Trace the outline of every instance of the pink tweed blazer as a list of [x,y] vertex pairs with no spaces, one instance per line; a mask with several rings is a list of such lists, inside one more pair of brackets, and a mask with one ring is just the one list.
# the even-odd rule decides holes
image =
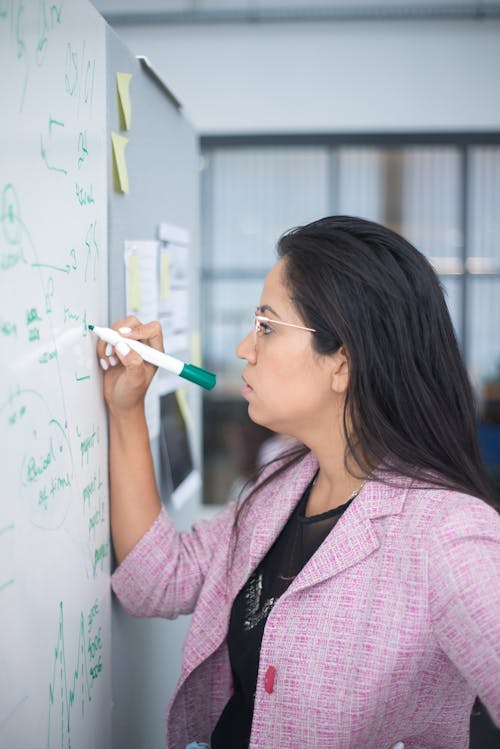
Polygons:
[[[407,749],[467,749],[469,716],[476,693],[487,707],[495,723],[500,724],[500,518],[494,510],[476,498],[445,490],[427,489],[401,477],[391,486],[375,481],[368,482],[331,533],[271,611],[263,636],[250,749],[387,749],[400,739]],[[199,522],[191,532],[178,533],[164,511],[112,576],[113,588],[125,608],[134,616],[174,617],[193,612],[180,678],[167,717],[167,749],[183,749],[188,741],[209,741],[213,727],[233,690],[226,638],[231,606],[237,593],[273,543],[317,468],[316,459],[310,454],[256,495],[243,521],[231,576],[227,575],[227,554],[236,504],[230,504],[214,520]],[[276,670],[272,681],[269,667]]]

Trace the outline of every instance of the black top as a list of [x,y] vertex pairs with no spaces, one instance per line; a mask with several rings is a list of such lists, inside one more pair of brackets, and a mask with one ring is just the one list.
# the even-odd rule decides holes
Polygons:
[[232,607],[228,633],[228,646],[233,679],[234,693],[226,705],[211,737],[211,749],[248,749],[252,722],[261,645],[266,620],[275,602],[286,590],[296,576],[323,542],[352,500],[330,511],[311,517],[305,517],[305,509],[314,478],[304,492],[298,504],[272,547],[238,594]]

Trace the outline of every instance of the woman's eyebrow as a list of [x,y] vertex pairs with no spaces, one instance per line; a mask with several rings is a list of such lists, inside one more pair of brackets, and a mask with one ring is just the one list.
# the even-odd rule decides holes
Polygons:
[[278,318],[280,319],[280,315],[269,305],[262,305],[257,308],[258,312],[262,314],[263,314],[268,311],[270,312]]

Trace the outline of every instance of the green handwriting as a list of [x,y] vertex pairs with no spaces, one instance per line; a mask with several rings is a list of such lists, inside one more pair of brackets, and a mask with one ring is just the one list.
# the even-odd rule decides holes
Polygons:
[[71,270],[76,270],[77,268],[76,252],[73,247],[69,252],[71,261],[62,266],[47,263],[35,262],[31,263],[31,267],[36,268],[46,268],[52,270],[69,274]]
[[91,481],[83,488],[82,495],[83,505],[90,501],[92,495],[98,488],[98,483],[97,474],[94,474]]
[[88,627],[88,633],[90,636],[92,626],[94,621],[94,619],[99,613],[100,609],[99,608],[99,603],[97,599],[96,599],[88,615],[87,621]]
[[86,130],[79,133],[78,138],[77,153],[78,157],[77,164],[79,170],[81,168],[88,155],[87,136]]
[[65,306],[64,309],[64,322],[67,322],[67,320],[76,321],[74,322],[80,321],[80,314],[71,311],[70,307]]
[[5,336],[17,336],[17,327],[15,323],[7,321],[3,321],[5,322],[0,322],[0,333]]
[[82,327],[82,337],[87,337],[89,333],[87,322],[87,313],[85,308],[83,312]]
[[45,293],[45,308],[46,314],[52,314],[52,300],[54,296],[54,281],[51,275],[48,279],[46,288]]
[[15,252],[5,253],[0,256],[0,270],[9,270],[17,266],[21,262],[25,263],[26,261],[23,255],[22,249]]
[[24,11],[24,3],[19,3],[16,21],[16,33],[17,51],[17,55],[18,59],[22,58],[26,51],[26,47],[23,37],[22,39],[21,23],[22,15]]
[[38,313],[36,308],[32,308],[28,310],[27,309],[26,318],[26,324],[29,325],[33,322],[37,321],[41,321],[41,319]]
[[[48,170],[64,174],[65,175],[67,174],[67,170],[62,167],[55,166],[51,163],[49,161],[44,139],[42,133],[40,136],[40,150],[41,156]],[[64,129],[65,126],[63,122],[56,120],[50,117],[49,120],[49,138],[52,138],[52,132],[53,126],[63,127]]]
[[23,417],[26,411],[26,407],[24,405],[19,408],[19,410],[14,412],[9,415],[8,420],[9,425],[13,425],[17,423],[19,419]]
[[95,538],[95,531],[97,527],[105,522],[104,509],[103,503],[100,509],[96,510],[93,515],[89,519],[89,537]]
[[85,205],[94,204],[95,202],[93,195],[93,185],[90,185],[90,190],[88,191],[77,183],[75,183],[75,191],[78,202],[81,206]]
[[[86,457],[88,464],[89,458],[89,451],[96,446],[95,445],[99,443],[99,433],[98,429],[92,432],[91,434],[84,438],[80,442],[80,451],[83,464],[84,457]],[[81,438],[78,427],[77,428],[77,435]]]
[[[84,715],[85,705],[91,702],[91,692],[94,681],[102,670],[102,660],[100,669],[96,674],[94,665],[89,668],[88,653],[88,648],[86,640],[83,611],[80,615],[80,620],[78,638],[76,645],[76,658],[70,659],[77,664],[71,669],[67,666],[66,649],[66,635],[62,600],[59,605],[59,617],[57,641],[53,654],[52,676],[49,685],[49,713],[47,743],[47,749],[51,749],[55,741],[61,749],[71,749],[71,723],[72,711],[76,702],[80,703],[82,716]],[[51,737],[53,725],[58,735]],[[57,709],[57,716],[52,717],[52,712]]]
[[43,364],[47,363],[52,360],[57,358],[57,350],[53,349],[55,350],[44,352],[39,358],[39,363]]
[[62,3],[58,6],[54,3],[47,7],[49,4],[44,0],[39,0],[39,26],[40,34],[36,49],[36,58],[37,64],[40,68],[44,60],[48,44],[48,39],[47,35],[56,25],[61,23],[61,15]]
[[103,571],[103,565],[104,559],[108,556],[109,550],[109,545],[107,541],[100,546],[94,550],[93,569],[93,576],[96,577],[97,566],[100,565],[100,570]]
[[48,509],[48,504],[49,498],[53,498],[55,494],[71,486],[71,481],[67,472],[65,476],[55,477],[51,478],[49,490],[45,485],[41,490],[40,488],[38,504],[44,508],[45,510]]
[[92,660],[96,657],[97,653],[102,650],[101,628],[100,626],[97,633],[94,637],[93,640],[89,641],[88,647],[88,651],[89,655]]
[[76,49],[71,43],[67,43],[65,62],[66,66],[65,79],[65,89],[67,94],[86,104],[92,104],[95,78],[95,72],[96,60],[88,57],[86,53],[86,41],[82,42],[81,52]]
[[90,224],[86,234],[85,243],[87,250],[87,254],[84,275],[84,281],[87,282],[88,278],[89,265],[93,257],[93,279],[95,282],[97,275],[97,268],[99,256],[99,247],[96,238],[96,221]]
[[100,656],[99,659],[98,663],[94,666],[90,668],[89,673],[91,677],[93,680],[97,679],[102,670],[103,666],[102,665],[102,659]]
[[33,456],[28,459],[26,471],[26,481],[29,483],[36,481],[49,467],[55,459],[55,455],[52,440],[50,440],[50,447],[46,455],[41,456],[38,460]]

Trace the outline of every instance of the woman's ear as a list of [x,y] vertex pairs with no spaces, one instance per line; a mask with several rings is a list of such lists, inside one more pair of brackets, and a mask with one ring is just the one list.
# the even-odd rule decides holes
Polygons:
[[344,394],[347,390],[349,382],[349,364],[346,352],[342,345],[335,353],[331,355],[332,364],[331,373],[331,387],[333,391],[339,394]]

